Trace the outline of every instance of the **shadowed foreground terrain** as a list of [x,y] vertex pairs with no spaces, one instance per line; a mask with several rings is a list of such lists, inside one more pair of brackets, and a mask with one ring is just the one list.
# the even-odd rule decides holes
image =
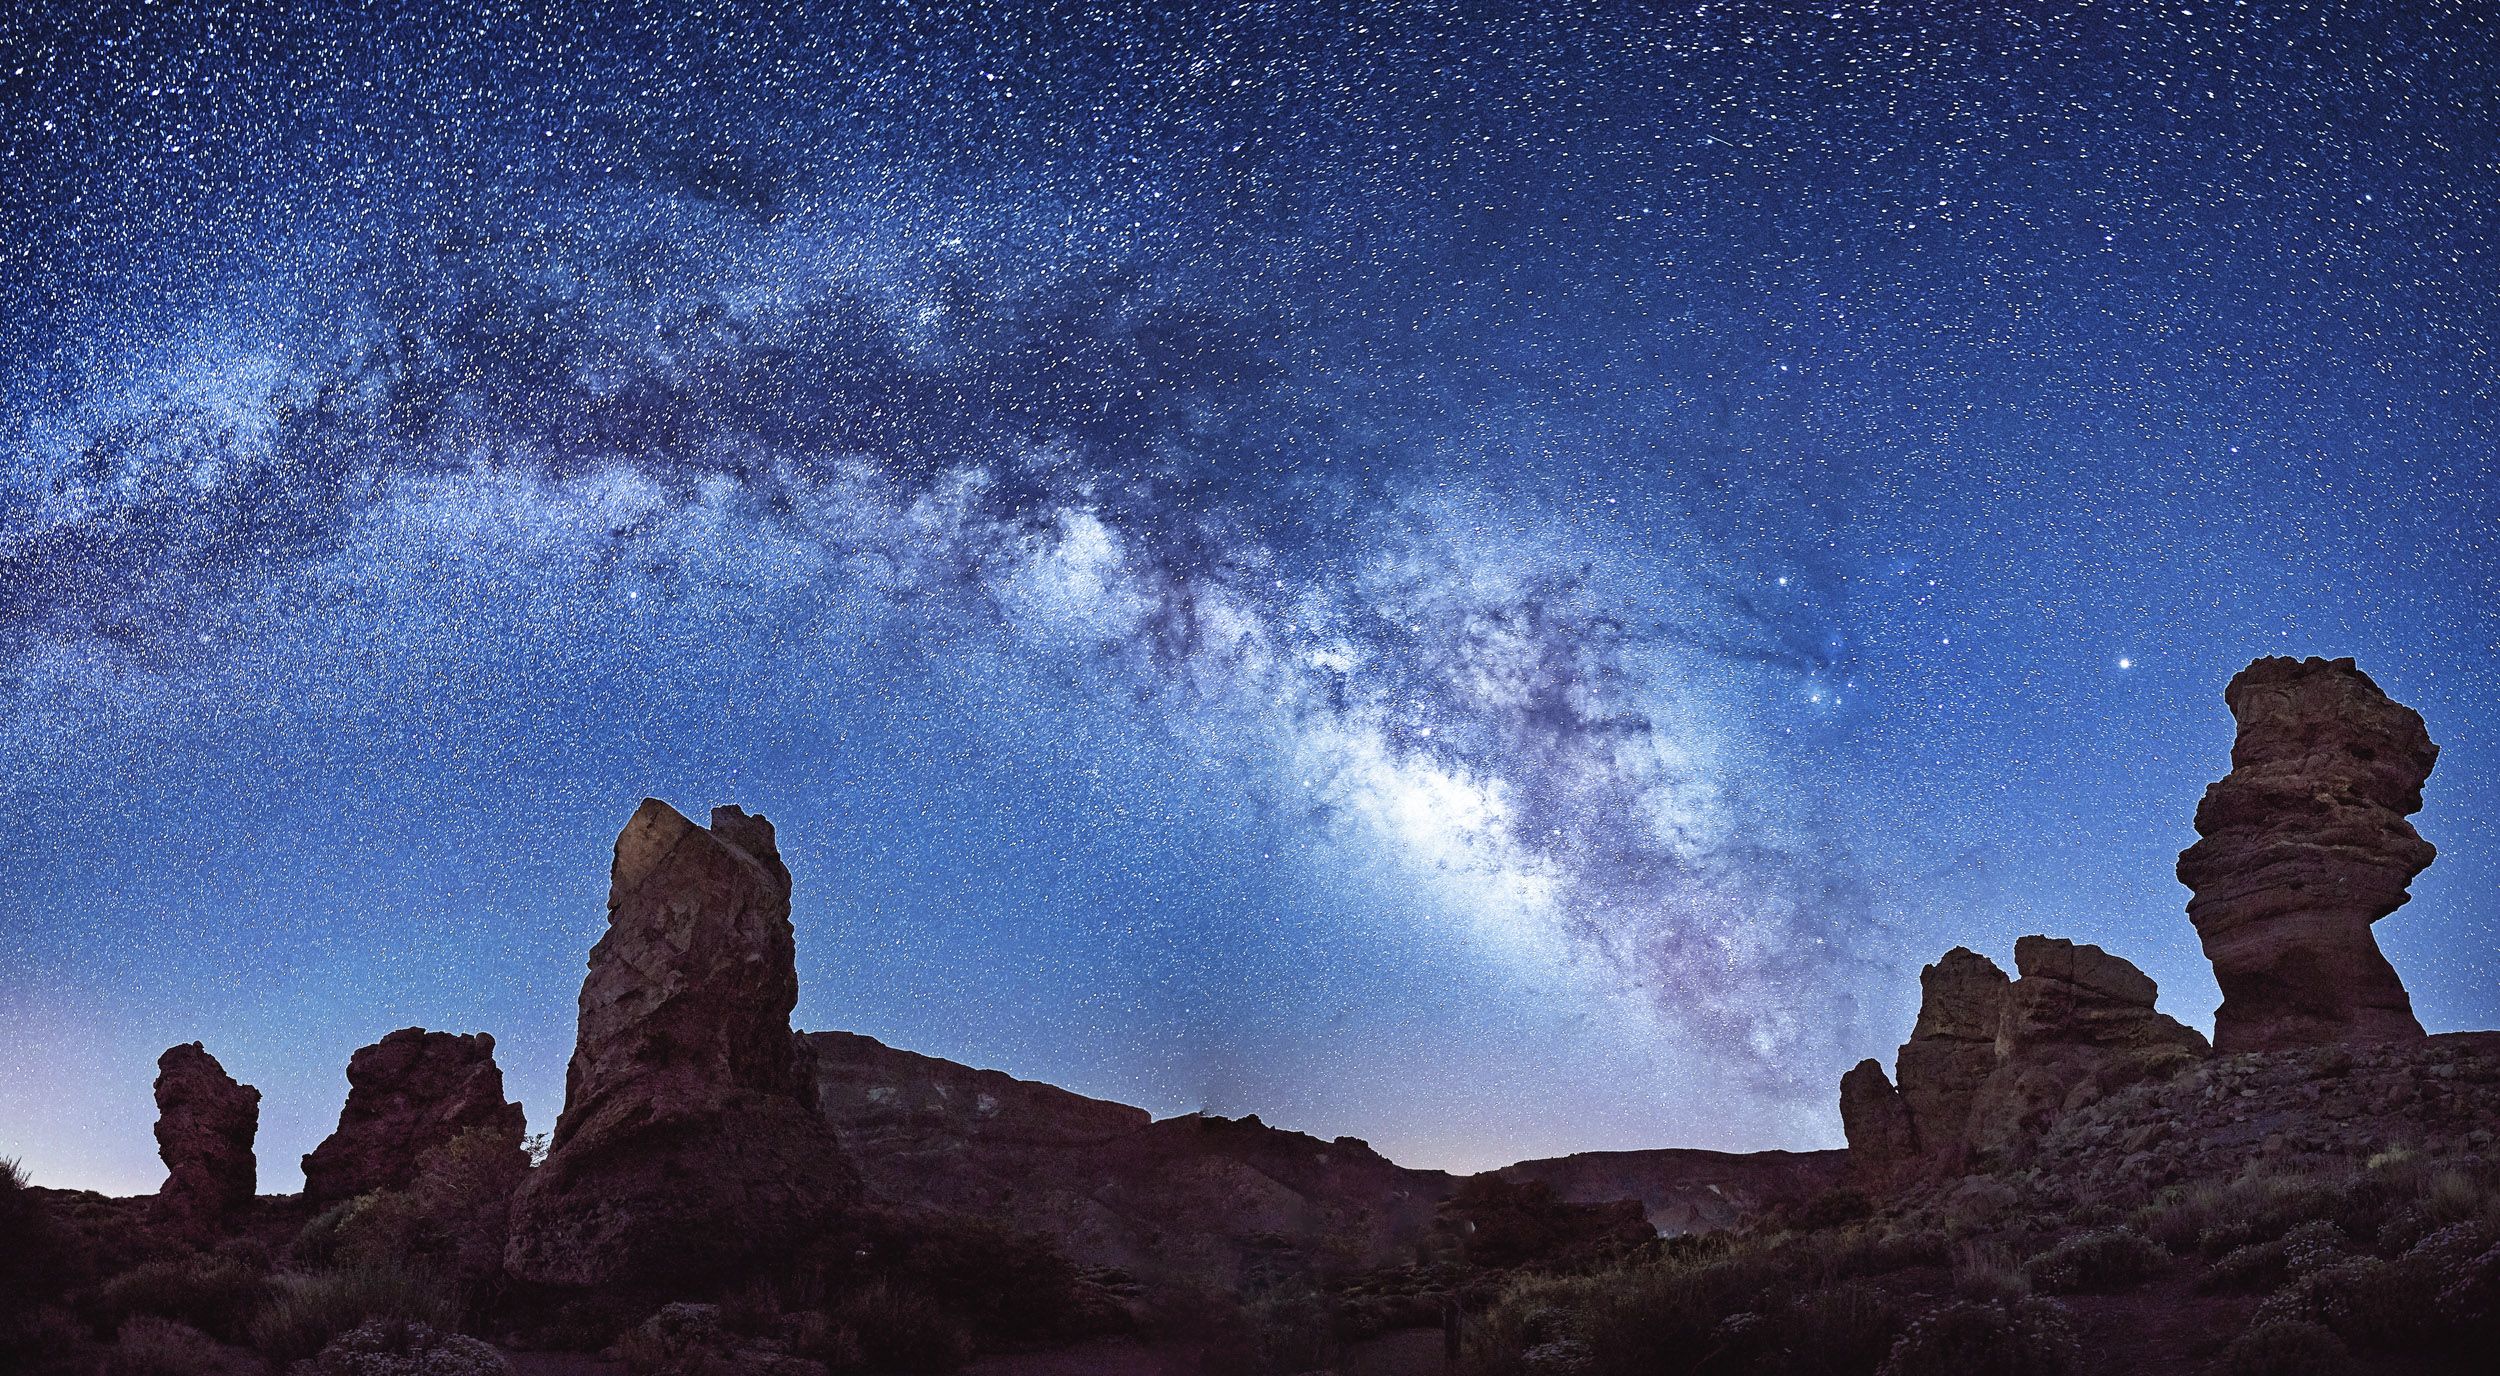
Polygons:
[[832,1032],[796,1033],[791,884],[769,821],[723,806],[704,825],[648,800],[617,838],[606,933],[591,951],[563,1114],[540,1140],[505,1097],[490,1035],[400,1029],[355,1054],[337,1131],[307,1157],[301,1195],[257,1194],[258,1099],[197,1042],[166,1051],[156,1086],[165,1187],[141,1199],[42,1189],[0,1172],[0,1372],[175,1376],[284,1371],[309,1376],[741,1376],[969,1370],[1007,1376],[1053,1373],[1859,1373],[2283,1373],[2484,1371],[2500,1332],[2500,1032],[2426,1036],[2371,932],[2434,854],[2409,823],[2437,754],[2420,722],[2347,661],[2259,659],[2226,692],[2241,733],[2178,870],[2224,995],[2215,1044],[2158,1010],[2155,983],[2118,954],[2039,934],[2016,943],[2012,971],[1961,947],[1924,969],[1918,1020],[1889,1067],[1868,1059],[1839,1086],[1847,1152],[1605,1151],[1462,1177],[1401,1167],[1350,1136],[1326,1140],[1244,1118],[1171,1118]]

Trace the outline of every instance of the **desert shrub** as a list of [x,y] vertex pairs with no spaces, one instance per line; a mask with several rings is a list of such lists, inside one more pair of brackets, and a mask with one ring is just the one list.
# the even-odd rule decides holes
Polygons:
[[924,1292],[879,1282],[846,1296],[828,1309],[832,1323],[851,1332],[864,1359],[877,1370],[917,1373],[952,1372],[971,1357],[973,1343],[961,1320],[948,1308]]
[[1921,1316],[1906,1327],[1879,1369],[1879,1376],[2065,1376],[2077,1368],[2080,1349],[2064,1310],[2052,1301],[2030,1299],[2007,1305],[1959,1301]]
[[2067,1237],[2033,1260],[2028,1270],[2034,1287],[2048,1294],[2107,1293],[2130,1288],[2155,1274],[2167,1261],[2163,1250],[2138,1233],[2120,1227],[2087,1230]]
[[1798,1208],[1793,1217],[1794,1226],[1806,1229],[1832,1228],[1862,1221],[1870,1217],[1873,1211],[1872,1203],[1862,1191],[1845,1188],[1836,1188],[1816,1195]]
[[391,1264],[341,1266],[320,1272],[282,1274],[272,1279],[270,1299],[250,1328],[251,1343],[279,1366],[318,1353],[341,1335],[377,1320],[421,1323],[442,1329],[455,1328],[460,1309],[452,1286],[431,1273]]
[[342,1234],[351,1220],[368,1205],[373,1196],[365,1195],[344,1200],[327,1207],[304,1224],[287,1248],[287,1258],[295,1266],[308,1269],[330,1268],[337,1260]]
[[2214,1262],[2196,1281],[2195,1288],[2204,1293],[2255,1294],[2270,1290],[2278,1286],[2289,1272],[2284,1244],[2279,1241],[2247,1245],[2233,1249]]
[[508,1376],[510,1367],[496,1349],[477,1339],[443,1331],[421,1322],[382,1320],[361,1325],[340,1335],[323,1348],[312,1364],[312,1376]]
[[2315,1323],[2293,1320],[2262,1322],[2234,1342],[2225,1354],[2224,1376],[2344,1376],[2353,1369],[2352,1358],[2344,1343],[2333,1332]]
[[66,1312],[53,1303],[84,1266],[72,1239],[28,1182],[15,1159],[0,1158],[0,1370],[37,1372],[67,1360],[76,1349],[80,1336]]
[[2302,1222],[2330,1215],[2344,1196],[2334,1183],[2307,1175],[2255,1172],[2224,1183],[2203,1182],[2169,1194],[2144,1211],[2144,1231],[2154,1241],[2173,1253],[2219,1256],[2241,1246],[2275,1240]]
[[90,1325],[100,1334],[116,1333],[133,1316],[151,1316],[184,1323],[222,1341],[241,1342],[269,1292],[266,1278],[236,1258],[211,1255],[196,1255],[144,1263],[107,1280],[84,1305]]
[[2442,1279],[2435,1269],[2421,1263],[2393,1262],[2364,1257],[2331,1263],[2299,1275],[2259,1307],[2258,1323],[2286,1320],[2320,1323],[2348,1342],[2364,1347],[2402,1350],[2420,1346],[2433,1335],[2434,1312],[2424,1299],[2437,1294]]
[[121,1327],[101,1366],[101,1376],[210,1376],[222,1367],[220,1350],[215,1341],[197,1329],[172,1320],[144,1314],[129,1319]]
[[1882,1291],[1862,1281],[1852,1281],[1801,1297],[1779,1316],[1775,1328],[1778,1347],[1755,1365],[1764,1376],[1868,1376],[1880,1366],[1900,1333],[1904,1322],[1896,1304]]
[[1954,1246],[1952,1264],[1954,1293],[1961,1298],[1981,1303],[2012,1303],[2028,1296],[2032,1289],[2030,1276],[2006,1244],[1992,1241],[1967,1240]]

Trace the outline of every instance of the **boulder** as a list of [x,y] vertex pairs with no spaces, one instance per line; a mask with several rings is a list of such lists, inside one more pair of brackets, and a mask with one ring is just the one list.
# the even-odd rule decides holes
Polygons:
[[548,1157],[515,1194],[505,1268],[522,1280],[564,1286],[654,1286],[715,1279],[788,1253],[817,1237],[859,1198],[860,1181],[816,1107],[812,1060],[788,1021],[797,996],[789,878],[768,821],[722,806],[702,828],[658,800],[646,800],[618,837],[612,868],[608,931],[594,947],[580,997],[577,1043]]
[[2194,818],[2201,839],[2180,854],[2177,876],[2192,892],[2187,908],[2225,997],[2216,1017],[2216,1044],[2225,1054],[2315,1045],[2418,1040],[2424,1035],[2402,983],[2374,941],[2370,926],[2406,901],[2409,883],[2436,855],[2409,823],[2437,754],[2419,714],[2389,699],[2352,660],[2256,659],[2230,682],[2224,695],[2238,723],[2230,773],[2207,789]]
[[524,1121],[522,1106],[507,1101],[490,1034],[464,1035],[408,1027],[354,1053],[347,1067],[349,1089],[336,1130],[302,1161],[307,1199],[325,1204],[379,1189],[397,1189],[409,1184],[425,1154],[472,1130],[490,1134],[497,1149],[521,1158]]
[[169,1048],[161,1057],[154,1092],[159,1115],[154,1132],[169,1174],[158,1193],[159,1207],[175,1225],[198,1231],[213,1231],[253,1200],[257,1188],[254,1150],[260,1094],[254,1087],[237,1083],[199,1041]]

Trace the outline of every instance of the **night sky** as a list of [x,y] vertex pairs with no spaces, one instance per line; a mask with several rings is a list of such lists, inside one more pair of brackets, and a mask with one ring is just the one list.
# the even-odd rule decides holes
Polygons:
[[1588,1148],[1834,1146],[1839,1071],[1907,1034],[1920,962],[2038,930],[2107,945],[2159,980],[2165,1009],[2208,1030],[2217,995],[2170,871],[2201,788],[2227,766],[2226,679],[2257,653],[2352,654],[2443,746],[2418,826],[2444,853],[2378,933],[2433,1031],[2500,1023],[2500,44],[2488,5],[1827,3],[1813,6],[1054,6],[52,5],[0,17],[0,1142],[43,1185],[152,1190],[154,1057],[196,1038],[262,1092],[262,1188],[281,1191],[338,1113],[349,1052],[402,1025],[489,1032],[534,1129],[552,1126],[614,833],[644,795],[769,814],[795,874],[803,1027],[839,1029],[1165,1111],[1244,1112],[1454,1170]]

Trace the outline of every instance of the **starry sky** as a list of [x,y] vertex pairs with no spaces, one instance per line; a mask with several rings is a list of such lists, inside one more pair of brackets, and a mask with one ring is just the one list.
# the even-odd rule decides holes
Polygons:
[[1245,1112],[1454,1170],[1586,1148],[1834,1146],[1837,1074],[1906,1035],[1922,961],[2040,931],[2105,944],[2156,976],[2168,1011],[2208,1029],[2217,998],[2170,869],[2232,734],[2221,686],[2257,653],[2352,654],[2444,748],[2419,825],[2444,855],[2378,932],[2433,1030],[2500,1026],[2500,396],[2500,44],[2476,3],[1187,4],[143,4],[17,6],[0,37],[0,1147],[45,1185],[153,1189],[153,1058],[197,1038],[262,1093],[261,1181],[279,1191],[336,1117],[348,1053],[401,1025],[488,1031],[534,1129],[552,1125],[613,834],[643,796],[766,812],[797,878],[799,1019],[1165,1111]]

